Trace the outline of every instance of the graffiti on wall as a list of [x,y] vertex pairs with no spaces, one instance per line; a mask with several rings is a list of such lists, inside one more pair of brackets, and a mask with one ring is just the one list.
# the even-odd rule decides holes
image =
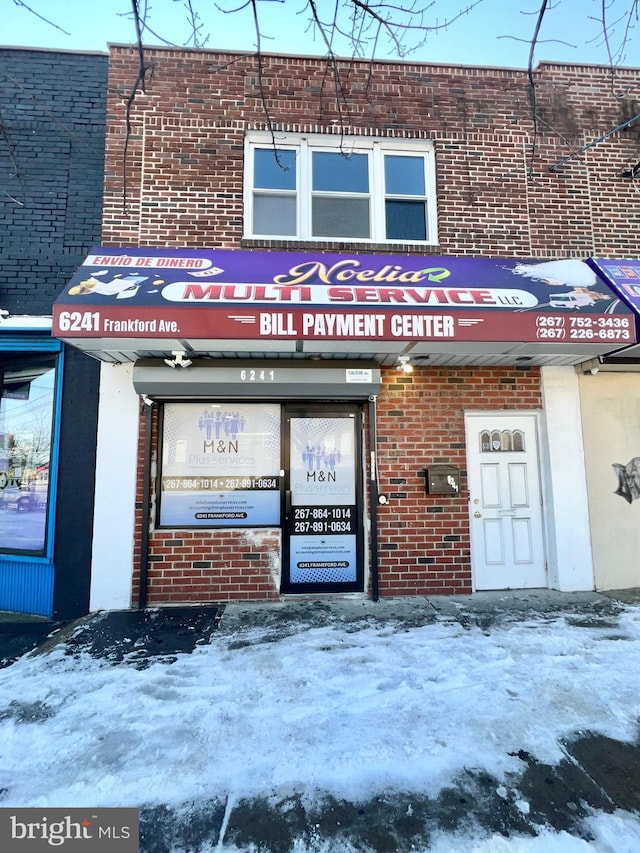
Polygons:
[[630,462],[625,465],[614,463],[612,466],[618,477],[618,487],[614,494],[622,496],[628,503],[632,503],[636,499],[640,498],[640,457],[634,457]]

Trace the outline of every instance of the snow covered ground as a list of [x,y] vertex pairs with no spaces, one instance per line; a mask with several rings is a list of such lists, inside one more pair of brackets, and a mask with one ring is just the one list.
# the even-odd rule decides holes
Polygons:
[[[530,805],[508,781],[524,768],[519,753],[553,766],[567,757],[562,740],[586,731],[629,742],[637,738],[640,715],[640,606],[626,606],[614,623],[583,627],[560,615],[501,622],[487,630],[443,619],[417,628],[390,622],[301,627],[280,638],[266,637],[257,626],[241,634],[214,633],[212,642],[172,662],[157,660],[144,669],[94,658],[85,653],[74,656],[61,644],[47,654],[25,657],[0,672],[0,806],[29,807],[170,806],[212,799],[234,802],[292,791],[310,800],[322,793],[355,803],[393,790],[436,798],[465,769],[482,770],[505,783],[498,795],[510,798],[526,816]],[[439,853],[556,853],[636,853],[640,848],[640,814],[595,812],[582,823],[585,837],[541,828],[538,837],[487,835],[480,828],[432,835],[427,849]],[[216,846],[202,846],[201,850],[236,850],[221,838]]]

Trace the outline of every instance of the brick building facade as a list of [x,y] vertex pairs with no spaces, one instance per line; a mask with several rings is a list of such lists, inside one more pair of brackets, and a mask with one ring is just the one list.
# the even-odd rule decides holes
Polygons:
[[99,365],[77,349],[65,347],[51,337],[52,304],[90,247],[100,239],[104,150],[107,54],[4,48],[0,50],[1,97],[0,192],[0,383],[2,390],[0,405],[0,609],[71,618],[87,613],[89,603]]
[[[169,407],[202,402],[246,406],[278,403],[288,424],[304,403],[312,416],[340,407],[330,392],[276,398],[262,387],[248,394],[231,385],[195,391],[179,384],[193,371],[163,365],[178,350],[203,370],[233,364],[305,363],[309,371],[336,361],[380,368],[379,388],[350,399],[362,424],[357,443],[358,582],[344,591],[386,595],[460,593],[511,586],[594,588],[578,382],[582,365],[635,342],[635,321],[585,261],[592,257],[633,258],[640,252],[638,189],[628,170],[638,159],[640,126],[627,121],[638,114],[638,69],[616,69],[543,63],[535,70],[535,122],[525,70],[382,62],[341,62],[338,90],[324,59],[289,56],[253,56],[207,51],[147,50],[147,87],[125,111],[140,59],[130,47],[114,46],[110,56],[103,241],[120,259],[130,249],[137,278],[150,268],[147,284],[132,280],[130,306],[167,282],[154,258],[196,256],[205,249],[222,268],[230,250],[255,264],[256,282],[283,281],[282,275],[262,279],[256,271],[288,254],[294,264],[348,265],[349,275],[372,259],[360,289],[317,295],[323,276],[311,282],[313,311],[323,311],[323,299],[389,300],[408,317],[403,300],[442,299],[398,287],[447,274],[460,261],[470,264],[447,297],[452,325],[468,329],[481,322],[464,313],[465,301],[494,299],[482,260],[510,276],[492,333],[455,332],[446,340],[416,332],[421,305],[394,334],[301,334],[297,311],[268,315],[271,332],[249,338],[222,331],[208,303],[198,333],[164,334],[96,319],[96,328],[75,335],[66,328],[56,333],[102,359],[102,395],[113,411],[101,410],[100,436],[120,432],[119,457],[100,453],[93,606],[278,598],[284,593],[341,592],[340,582],[292,581],[295,548],[288,518],[288,467],[281,465],[280,523],[233,526],[164,523]],[[497,455],[485,466],[482,454],[502,453],[512,504],[497,511],[512,519],[511,532],[502,534],[504,517],[490,513],[489,492],[503,490]],[[425,477],[433,466],[448,466],[455,490],[427,493]],[[124,567],[116,578],[98,552],[100,543],[117,551]],[[173,377],[148,386],[136,376],[138,365]],[[108,267],[107,248],[71,284]],[[541,507],[538,521],[515,515],[532,498]],[[537,562],[534,573],[510,573],[515,563]],[[171,301],[175,318],[187,317],[187,309]],[[523,441],[535,455],[521,465]],[[157,316],[142,300],[140,317]],[[90,304],[85,293],[66,300]],[[118,478],[118,490],[107,487],[109,476]]]
[[[248,130],[268,130],[261,89],[276,133],[338,134],[433,141],[436,149],[438,201],[438,254],[537,257],[633,256],[638,237],[628,211],[634,208],[635,187],[622,173],[624,167],[638,161],[638,123],[562,165],[561,160],[638,114],[637,69],[617,69],[613,82],[609,68],[542,63],[536,71],[537,128],[533,127],[527,73],[523,70],[417,65],[402,63],[344,63],[340,71],[348,106],[337,112],[325,61],[292,57],[264,57],[261,87],[255,58],[201,51],[148,51],[147,60],[154,68],[146,96],[138,97],[132,111],[133,132],[129,142],[127,178],[127,216],[123,216],[122,156],[125,133],[124,110],[137,70],[137,55],[132,49],[114,47],[111,56],[104,231],[105,245],[203,246],[203,236],[220,248],[272,248],[274,240],[245,238],[243,228],[244,137]],[[395,245],[397,252],[417,252],[415,244]],[[345,242],[324,245],[327,251],[344,251]],[[366,251],[389,249],[366,243]]]

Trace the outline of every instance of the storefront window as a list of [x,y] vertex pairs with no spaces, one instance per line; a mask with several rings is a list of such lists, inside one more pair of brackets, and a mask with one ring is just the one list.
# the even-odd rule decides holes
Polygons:
[[43,554],[46,548],[47,514],[49,496],[56,365],[56,359],[52,355],[4,353],[0,358],[0,553]]
[[280,521],[280,406],[272,404],[206,403],[168,404],[164,406],[162,458],[160,485],[160,527],[249,527],[278,525]]

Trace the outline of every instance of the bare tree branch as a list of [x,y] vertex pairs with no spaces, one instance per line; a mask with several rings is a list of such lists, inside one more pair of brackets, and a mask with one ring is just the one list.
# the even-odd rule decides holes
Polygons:
[[606,133],[589,143],[583,146],[572,154],[562,158],[553,165],[549,167],[551,172],[556,172],[566,163],[580,156],[585,152],[609,138],[613,135],[632,126],[636,122],[640,121],[640,112],[630,119],[619,125],[610,131]]
[[151,68],[145,64],[144,49],[142,42],[143,21],[141,20],[138,0],[131,0],[134,20],[136,31],[139,60],[138,74],[126,102],[125,120],[126,132],[123,150],[123,214],[128,215],[127,202],[127,159],[129,143],[132,133],[131,113],[138,89],[145,93],[146,77]]
[[71,35],[71,33],[64,29],[60,26],[52,21],[43,16],[36,11],[30,6],[22,0],[13,0],[14,4],[19,7],[23,8],[28,11],[36,17],[44,22],[49,25],[53,27],[66,35]]
[[[601,0],[601,10],[598,22],[601,28],[602,39],[606,49],[611,77],[611,90],[615,97],[621,98],[629,94],[629,90],[616,94],[614,90],[616,76],[616,66],[622,61],[631,30],[633,26],[632,20],[635,15],[636,24],[638,20],[638,0],[631,0],[631,5],[627,12],[611,23],[606,20],[610,5],[610,0]],[[619,48],[614,52],[611,45],[611,35],[615,26],[626,18],[624,33]]]
[[392,42],[399,55],[402,55],[402,49],[400,40],[395,30],[400,28],[399,24],[392,22],[389,16],[384,17],[374,9],[372,5],[361,0],[349,0],[356,8],[361,9],[364,14],[369,16],[372,20],[377,22],[380,29],[384,30]]
[[252,9],[255,29],[257,53],[256,54],[258,65],[258,82],[261,101],[267,124],[275,159],[279,167],[287,172],[288,167],[284,166],[280,159],[276,141],[275,130],[264,86],[263,63],[263,57],[261,49],[261,35],[260,22],[257,7],[258,0],[248,0]]
[[[205,46],[209,39],[209,34],[205,34],[202,38],[203,30],[203,25],[199,14],[194,8],[192,0],[182,0],[183,5],[187,13],[187,17],[191,31],[191,35],[187,41],[187,44],[191,43],[194,47],[201,48]],[[175,3],[180,0],[174,0]]]
[[[536,45],[547,44],[558,44],[575,49],[577,48],[577,44],[561,39],[538,39],[536,41]],[[511,35],[497,35],[496,39],[510,40],[531,45],[531,39],[527,38],[522,38]]]
[[136,39],[139,57],[139,62],[138,81],[141,87],[142,92],[145,93],[145,78],[147,70],[144,57],[144,49],[142,41],[142,36],[143,24],[140,17],[139,4],[139,0],[131,0],[134,19],[134,23],[136,31]]
[[548,0],[542,0],[530,46],[527,71],[529,83],[529,96],[533,125],[533,137],[531,155],[529,169],[529,178],[533,180],[537,145],[538,129],[538,115],[537,106],[536,83],[533,68],[534,55],[537,41],[540,30],[548,4]]
[[327,47],[327,61],[333,77],[335,96],[335,103],[339,118],[341,136],[344,136],[344,129],[345,125],[344,112],[349,114],[348,101],[342,85],[342,78],[338,66],[337,58],[334,53],[332,47],[332,41],[328,36],[323,24],[319,21],[315,0],[308,0],[309,5],[313,18],[314,22],[322,36]]
[[[368,16],[370,23],[377,22],[378,26],[374,40],[376,44],[382,31],[390,38],[399,56],[405,56],[415,51],[426,44],[428,36],[439,31],[448,29],[454,23],[480,5],[485,0],[473,0],[454,14],[440,21],[437,17],[433,23],[426,24],[425,15],[427,11],[435,6],[435,0],[424,6],[416,6],[417,0],[412,0],[409,6],[400,6],[384,3],[372,3],[367,0],[346,0],[362,10],[364,16]],[[404,43],[404,37],[410,33],[419,34],[419,38],[411,45]]]
[[9,176],[9,181],[16,177],[18,183],[23,201],[3,187],[2,192],[8,199],[23,208],[26,203],[26,192],[20,172],[18,161],[11,141],[6,131],[6,126],[2,115],[0,112],[0,136],[6,146],[13,170],[13,174]]

